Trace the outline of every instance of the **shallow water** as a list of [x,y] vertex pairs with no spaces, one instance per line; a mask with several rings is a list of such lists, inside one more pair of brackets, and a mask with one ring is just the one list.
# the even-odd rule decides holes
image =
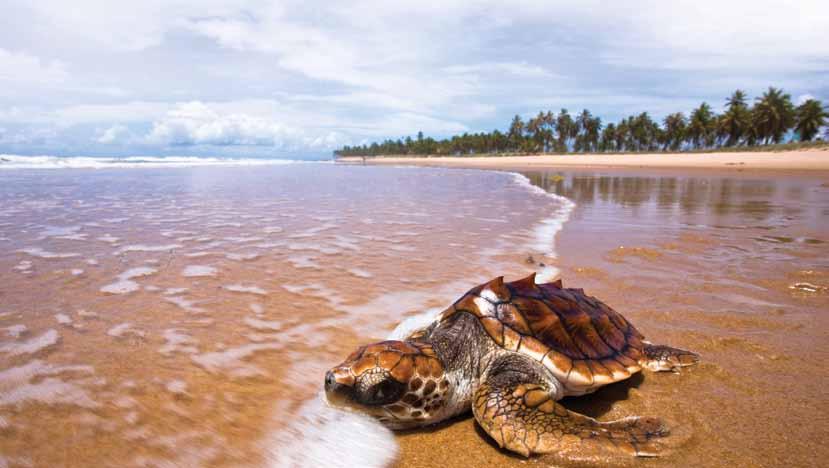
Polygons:
[[532,188],[511,174],[464,170],[363,167],[310,164],[273,167],[4,171],[0,188],[0,465],[41,466],[378,466],[392,463],[403,466],[573,465],[552,455],[523,460],[496,449],[468,416],[429,430],[393,435],[369,420],[325,409],[318,397],[324,370],[359,344],[389,335],[401,319],[410,324],[445,306],[471,286],[500,274],[514,279],[533,270],[562,273],[565,285],[583,287],[627,316],[651,340],[700,351],[704,363],[683,374],[643,375],[564,404],[603,420],[638,414],[666,417],[679,441],[673,455],[654,461],[616,460],[614,464],[660,466],[811,466],[826,457],[829,338],[829,189],[820,177],[762,176],[616,172],[527,172],[534,185],[573,200],[577,206]]
[[398,449],[393,436],[374,422],[325,410],[316,402],[324,370],[365,340],[384,338],[402,319],[445,305],[466,289],[497,274],[523,272],[527,255],[549,263],[554,262],[553,238],[571,203],[533,191],[526,181],[512,174],[430,169],[343,167],[323,163],[262,167],[75,170],[9,170],[0,175],[0,466],[168,466],[313,465],[332,462],[330,454],[350,450],[357,458],[339,457],[341,464],[383,464],[395,459]]

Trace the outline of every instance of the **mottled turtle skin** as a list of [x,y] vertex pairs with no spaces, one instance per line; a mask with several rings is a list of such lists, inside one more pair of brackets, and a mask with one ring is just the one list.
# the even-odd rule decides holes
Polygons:
[[484,430],[502,447],[526,456],[535,453],[557,452],[564,455],[599,456],[623,453],[640,456],[658,456],[668,431],[659,419],[634,417],[604,423],[566,409],[556,401],[566,396],[589,394],[602,386],[628,378],[644,368],[654,371],[674,371],[697,363],[699,357],[692,352],[650,343],[622,315],[580,289],[563,288],[560,281],[537,285],[533,275],[508,284],[500,277],[470,290],[427,327],[416,331],[402,341],[385,341],[360,347],[343,362],[325,374],[326,397],[333,405],[354,407],[373,416],[392,429],[406,429],[433,424],[470,410]]

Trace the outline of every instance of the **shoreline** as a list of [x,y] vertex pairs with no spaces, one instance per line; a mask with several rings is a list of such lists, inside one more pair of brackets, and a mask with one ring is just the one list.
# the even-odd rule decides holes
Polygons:
[[664,169],[720,170],[730,172],[753,171],[782,171],[786,172],[829,173],[829,150],[800,150],[799,151],[765,152],[664,153],[598,154],[500,156],[380,156],[363,158],[350,156],[337,158],[336,162],[344,164],[399,165],[478,168],[483,169],[517,169],[522,170],[543,169]]

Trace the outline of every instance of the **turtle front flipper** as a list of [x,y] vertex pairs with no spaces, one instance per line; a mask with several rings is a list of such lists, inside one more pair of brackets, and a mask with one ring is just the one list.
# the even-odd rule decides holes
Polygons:
[[511,358],[511,363],[489,373],[473,396],[472,407],[475,418],[485,431],[502,447],[525,456],[555,452],[570,459],[577,458],[613,457],[622,454],[641,456],[658,456],[664,447],[660,440],[669,434],[662,422],[656,418],[630,417],[610,422],[601,422],[589,417],[570,411],[556,401],[556,382],[544,377],[537,368],[537,364],[525,359],[523,364]]
[[686,367],[691,366],[699,362],[700,358],[698,354],[688,351],[663,345],[656,345],[649,342],[643,342],[644,346],[641,366],[655,372],[664,371],[669,371],[678,372],[681,367]]

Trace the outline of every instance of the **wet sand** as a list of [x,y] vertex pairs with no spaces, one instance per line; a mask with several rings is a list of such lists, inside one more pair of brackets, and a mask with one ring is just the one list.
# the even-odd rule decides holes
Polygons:
[[[699,351],[704,363],[683,374],[647,374],[564,403],[569,407],[605,420],[636,414],[665,417],[682,442],[668,458],[614,461],[619,465],[676,466],[814,466],[826,458],[829,322],[829,177],[819,174],[801,176],[574,170],[525,173],[532,183],[577,203],[571,214],[564,201],[533,192],[510,174],[480,171],[354,167],[316,165],[298,168],[201,168],[160,171],[24,171],[4,173],[0,202],[0,460],[12,466],[308,466],[332,459],[341,465],[393,459],[396,466],[577,466],[551,455],[524,460],[496,449],[468,416],[433,429],[389,436],[369,426],[327,422],[313,407],[324,371],[357,345],[386,336],[401,319],[445,306],[471,286],[501,273],[513,279],[552,264],[559,269],[566,285],[583,288],[622,312],[651,340]],[[555,223],[570,217],[557,235]]]

